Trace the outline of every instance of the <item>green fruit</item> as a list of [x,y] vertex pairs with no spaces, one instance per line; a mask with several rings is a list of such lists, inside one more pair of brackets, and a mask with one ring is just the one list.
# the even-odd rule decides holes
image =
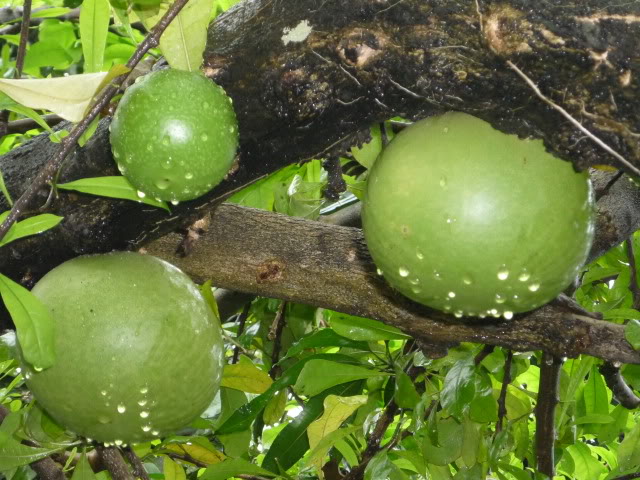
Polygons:
[[141,192],[158,199],[175,202],[197,198],[210,190],[221,181],[232,166],[238,142],[238,131],[236,118],[230,100],[221,88],[199,73],[168,69],[154,72],[145,76],[125,91],[110,126],[112,151],[121,173]]
[[111,253],[75,258],[53,269],[39,281],[32,291],[49,309],[55,322],[56,363],[49,369],[37,372],[23,362],[28,386],[39,403],[59,423],[77,434],[99,441],[119,444],[142,441],[171,434],[190,423],[208,407],[219,387],[223,366],[224,350],[219,327],[208,305],[193,282],[177,268],[155,257],[133,253]]
[[593,196],[588,174],[575,172],[570,163],[559,160],[547,152],[540,140],[524,140],[497,131],[484,121],[462,113],[449,113],[420,121],[399,134],[382,153],[370,172],[363,210],[363,226],[366,242],[376,265],[390,284],[406,296],[425,305],[460,316],[502,316],[510,319],[515,312],[529,311],[550,301],[571,283],[586,259],[593,237]]

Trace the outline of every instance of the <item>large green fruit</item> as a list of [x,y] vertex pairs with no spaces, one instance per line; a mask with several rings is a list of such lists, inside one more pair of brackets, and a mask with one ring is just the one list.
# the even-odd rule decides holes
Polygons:
[[238,131],[236,118],[229,98],[221,88],[199,73],[168,69],[148,74],[126,90],[119,104],[110,127],[112,151],[121,173],[141,192],[158,199],[175,202],[197,198],[210,190],[221,181],[232,166],[238,142]]
[[460,316],[503,316],[510,319],[515,312],[529,311],[548,302],[571,283],[586,259],[593,237],[593,196],[588,174],[575,172],[570,163],[559,160],[546,151],[541,141],[520,139],[497,131],[484,121],[462,113],[449,113],[420,121],[399,134],[382,153],[370,172],[363,211],[363,226],[367,245],[377,266],[389,283],[406,296],[425,305]]
[[112,253],[75,258],[53,269],[39,281],[32,291],[49,309],[55,322],[56,363],[49,369],[36,371],[24,364],[28,386],[44,409],[61,424],[75,433],[98,441],[118,444],[136,442],[170,434],[187,425],[208,407],[219,387],[223,365],[224,350],[219,327],[208,305],[193,282],[177,268],[155,257],[133,253]]

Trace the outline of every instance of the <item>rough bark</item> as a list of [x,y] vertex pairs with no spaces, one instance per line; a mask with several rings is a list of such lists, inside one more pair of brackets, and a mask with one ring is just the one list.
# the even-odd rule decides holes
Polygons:
[[[48,210],[66,218],[56,230],[0,249],[0,271],[28,284],[58,263],[79,254],[137,247],[191,221],[202,211],[244,185],[289,163],[339,154],[349,145],[365,138],[368,125],[398,114],[413,119],[455,109],[479,116],[504,131],[543,139],[549,149],[581,168],[596,164],[621,164],[541,99],[505,61],[516,63],[551,101],[555,101],[634,166],[640,165],[638,136],[640,131],[640,6],[632,2],[612,6],[605,0],[555,4],[539,1],[533,9],[523,0],[493,1],[432,0],[380,1],[359,0],[299,1],[256,0],[241,2],[211,26],[205,61],[207,75],[225,87],[235,102],[240,124],[241,142],[238,170],[206,197],[174,207],[171,214],[133,203],[62,192]],[[0,158],[0,166],[13,197],[18,196],[55,148],[43,136]],[[116,174],[108,143],[107,119],[91,142],[66,161],[59,181]],[[307,26],[312,29],[306,37],[292,35]],[[0,209],[8,207],[1,198]]]
[[464,341],[496,345],[519,351],[544,350],[558,357],[574,357],[580,354],[587,354],[614,362],[640,363],[640,353],[634,350],[625,339],[623,326],[596,319],[564,296],[531,313],[518,315],[511,321],[492,319],[456,319],[452,316],[417,305],[394,291],[378,275],[366,248],[361,229],[337,226],[226,204],[216,209],[207,233],[203,234],[186,258],[174,254],[182,238],[178,235],[169,235],[146,246],[147,252],[164,258],[178,266],[198,281],[212,280],[214,285],[236,291],[312,305],[379,320],[399,328],[413,337],[428,343],[451,345]]

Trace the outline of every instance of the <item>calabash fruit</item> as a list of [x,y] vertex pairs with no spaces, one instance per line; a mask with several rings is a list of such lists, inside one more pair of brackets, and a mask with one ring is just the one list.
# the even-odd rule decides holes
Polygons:
[[53,269],[38,282],[32,291],[49,309],[55,322],[56,364],[47,370],[37,371],[23,363],[27,384],[40,405],[59,423],[77,434],[102,442],[119,444],[137,442],[172,434],[196,418],[208,407],[219,387],[223,366],[224,350],[219,327],[208,305],[193,282],[177,268],[155,257],[133,253],[111,253],[75,258]]
[[170,69],[149,73],[126,90],[119,104],[110,127],[112,152],[121,172],[142,195],[149,195],[160,200],[176,202],[197,198],[210,190],[220,182],[232,166],[238,142],[238,131],[236,118],[229,98],[221,88],[199,73]]
[[450,113],[419,121],[399,134],[382,153],[370,171],[363,209],[363,226],[366,242],[376,265],[387,281],[402,294],[422,304],[458,316],[489,316],[511,318],[514,313],[532,310],[550,301],[571,283],[586,259],[593,239],[593,194],[588,174],[575,172],[571,164],[550,155],[539,140],[526,140],[499,132],[484,121],[463,113]]

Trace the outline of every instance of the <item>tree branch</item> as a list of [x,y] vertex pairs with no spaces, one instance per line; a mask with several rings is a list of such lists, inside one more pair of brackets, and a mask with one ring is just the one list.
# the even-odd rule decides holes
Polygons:
[[26,52],[26,48],[28,39],[31,16],[31,10],[32,0],[24,0],[23,7],[23,16],[20,29],[20,38],[16,60],[15,74],[15,78],[21,78]]
[[127,445],[127,447],[123,449],[124,457],[128,460],[131,465],[133,469],[133,473],[136,478],[142,480],[150,480],[148,473],[147,473],[141,460],[131,447]]
[[508,386],[511,382],[511,366],[513,357],[513,353],[510,349],[507,353],[507,356],[505,360],[503,379],[500,394],[498,400],[498,421],[496,425],[496,433],[500,432],[503,426],[503,422],[507,412],[506,405],[506,397]]
[[640,398],[636,395],[623,378],[619,367],[610,362],[606,362],[598,368],[605,380],[607,385],[612,391],[615,399],[624,407],[628,409],[637,409],[640,405]]
[[415,338],[430,343],[450,344],[465,341],[500,346],[517,351],[545,350],[559,357],[575,357],[581,354],[587,354],[615,362],[640,364],[640,354],[629,345],[624,336],[624,326],[599,320],[564,296],[547,305],[529,313],[518,315],[511,321],[492,319],[479,320],[469,319],[458,320],[449,315],[419,306],[395,292],[380,278],[366,248],[361,230],[331,225],[227,204],[223,204],[217,209],[208,232],[202,236],[189,257],[181,258],[174,255],[175,246],[180,240],[179,235],[168,236],[147,246],[147,251],[175,264],[198,282],[212,279],[213,284],[222,288],[326,308],[378,320],[396,326]]
[[542,363],[540,367],[540,380],[536,410],[536,427],[535,442],[537,470],[553,479],[555,473],[555,459],[554,450],[556,438],[555,425],[555,410],[560,397],[558,393],[560,373],[563,361],[550,353],[542,352]]
[[105,447],[99,444],[96,448],[103,464],[111,475],[113,480],[134,480],[134,477],[125,461],[124,460],[120,451],[117,447]]
[[631,237],[625,241],[625,250],[628,258],[630,274],[629,289],[631,291],[633,300],[632,308],[636,309],[640,309],[640,287],[638,281],[638,273],[635,258],[633,242],[633,237]]

